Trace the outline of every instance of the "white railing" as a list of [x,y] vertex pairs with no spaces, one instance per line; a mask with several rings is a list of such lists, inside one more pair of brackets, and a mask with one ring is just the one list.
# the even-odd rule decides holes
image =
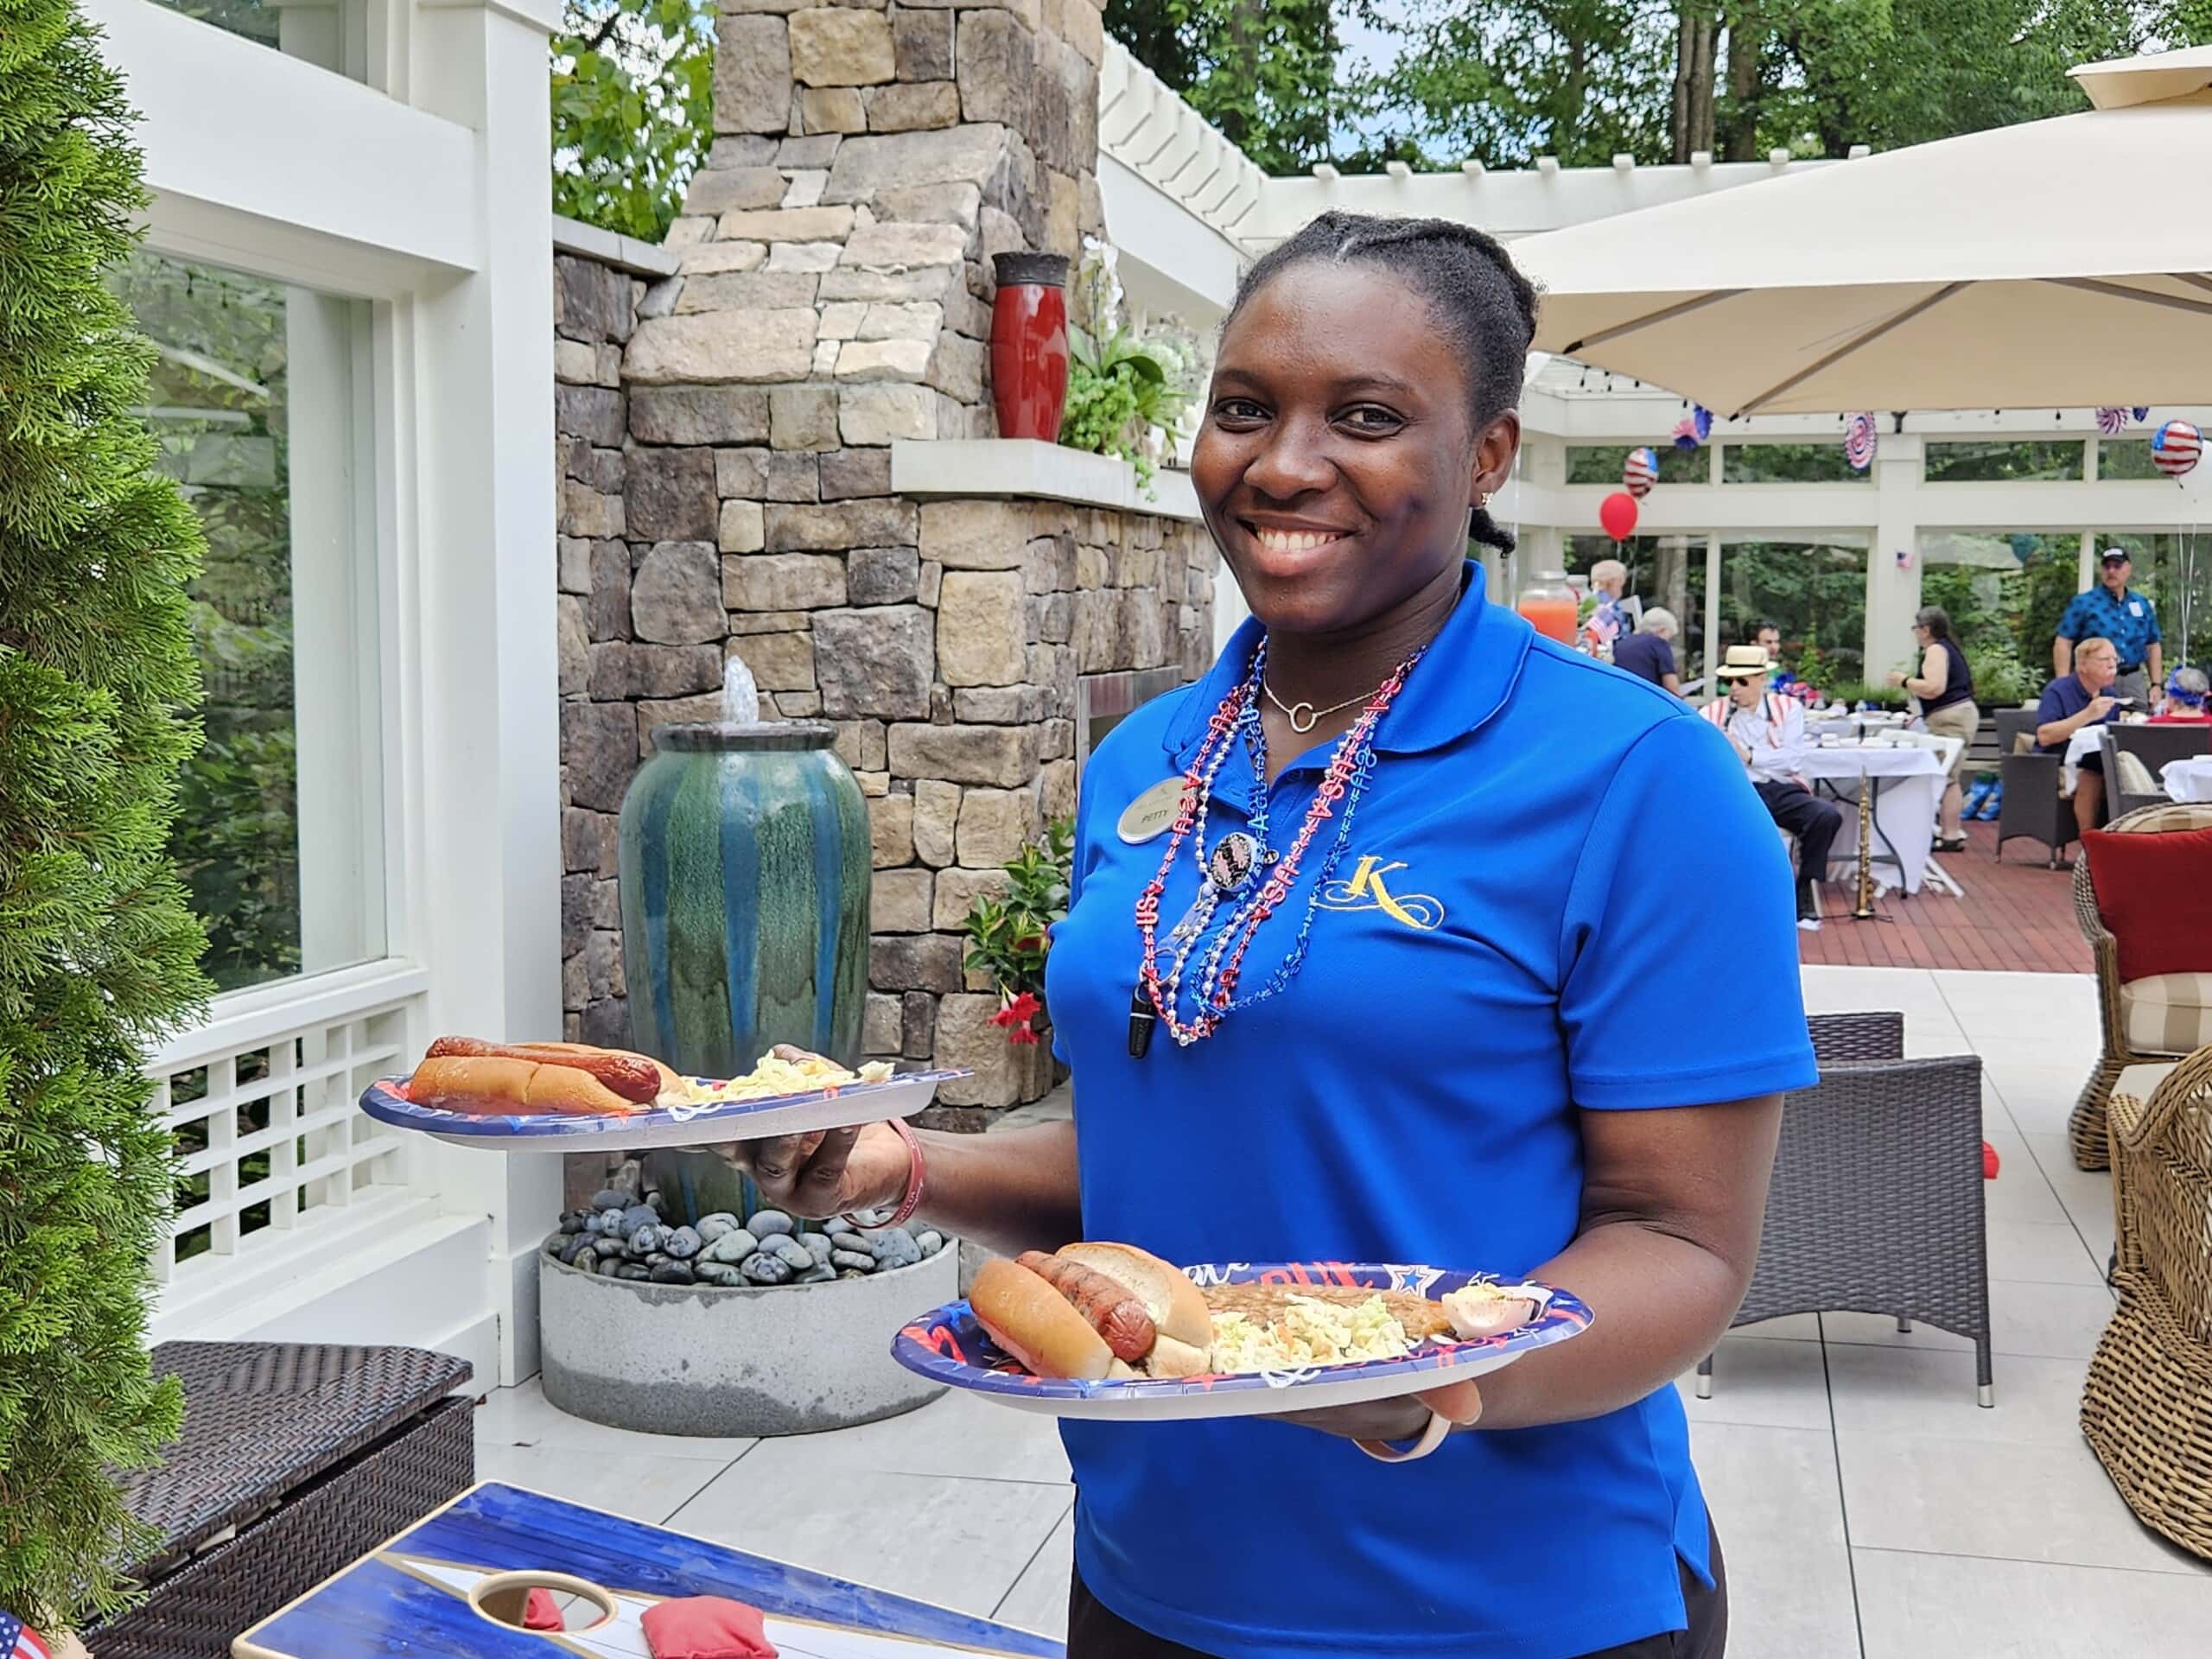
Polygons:
[[177,1213],[150,1266],[156,1281],[168,1287],[181,1272],[200,1280],[233,1261],[360,1205],[401,1196],[410,1185],[410,1148],[396,1131],[359,1111],[358,1096],[373,1078],[403,1070],[416,1048],[426,975],[409,964],[388,961],[223,999],[208,1021],[164,1046],[148,1063],[155,1084],[154,1109],[175,1136],[181,1161]]
[[1258,207],[1268,176],[1236,146],[1109,35],[1105,41],[1100,73],[1099,147],[1123,164],[1234,243],[1240,240],[1239,228]]

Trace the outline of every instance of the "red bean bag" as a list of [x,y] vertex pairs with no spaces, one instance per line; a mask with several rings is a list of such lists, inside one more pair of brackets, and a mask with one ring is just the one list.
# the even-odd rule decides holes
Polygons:
[[778,1649],[766,1638],[763,1615],[757,1609],[723,1597],[698,1597],[663,1601],[647,1609],[640,1621],[653,1659],[777,1659]]

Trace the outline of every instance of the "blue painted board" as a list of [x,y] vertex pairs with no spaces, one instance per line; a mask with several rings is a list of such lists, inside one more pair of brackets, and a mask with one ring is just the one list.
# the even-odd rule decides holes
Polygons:
[[[646,1654],[636,1622],[641,1609],[664,1598],[718,1594],[747,1603],[787,1624],[779,1645],[791,1655],[859,1653],[860,1631],[893,1639],[866,1649],[915,1656],[954,1653],[1061,1659],[1065,1649],[1056,1641],[501,1484],[479,1485],[237,1639],[235,1659],[554,1659],[563,1653],[618,1659]],[[596,1630],[540,1635],[501,1624],[476,1611],[467,1598],[470,1586],[490,1573],[518,1570],[560,1573],[596,1586],[615,1599],[618,1617]]]

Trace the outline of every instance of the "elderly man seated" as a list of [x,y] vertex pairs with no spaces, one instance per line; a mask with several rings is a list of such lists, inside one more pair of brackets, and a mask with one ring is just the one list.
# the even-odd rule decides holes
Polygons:
[[1680,696],[1681,688],[1680,674],[1672,644],[1679,630],[1675,617],[1665,607],[1656,607],[1643,614],[1637,631],[1616,639],[1611,649],[1614,665]]
[[[2063,754],[2075,734],[2087,726],[2109,722],[2117,717],[2121,705],[2109,692],[2120,673],[2116,648],[2109,639],[2094,637],[2082,640],[2074,649],[2071,671],[2054,678],[2043,691],[2037,712],[2036,741],[2040,751]],[[2098,827],[2104,790],[2102,754],[2094,749],[2080,757],[2073,805],[2078,830],[2084,831]]]
[[1722,730],[1746,766],[1756,791],[1777,825],[1795,836],[1798,843],[1797,905],[1800,928],[1813,931],[1820,928],[1813,883],[1825,877],[1830,849],[1842,822],[1838,807],[1816,797],[1798,773],[1807,744],[1802,709],[1797,702],[1769,690],[1766,683],[1773,665],[1765,649],[1751,645],[1730,647],[1715,675],[1726,686],[1725,695],[1705,708],[1703,716]]

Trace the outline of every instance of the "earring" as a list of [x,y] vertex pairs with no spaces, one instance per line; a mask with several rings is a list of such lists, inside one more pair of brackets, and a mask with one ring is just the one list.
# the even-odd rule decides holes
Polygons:
[[1483,491],[1478,497],[1476,504],[1478,509],[1487,509],[1494,493],[1488,491]]

